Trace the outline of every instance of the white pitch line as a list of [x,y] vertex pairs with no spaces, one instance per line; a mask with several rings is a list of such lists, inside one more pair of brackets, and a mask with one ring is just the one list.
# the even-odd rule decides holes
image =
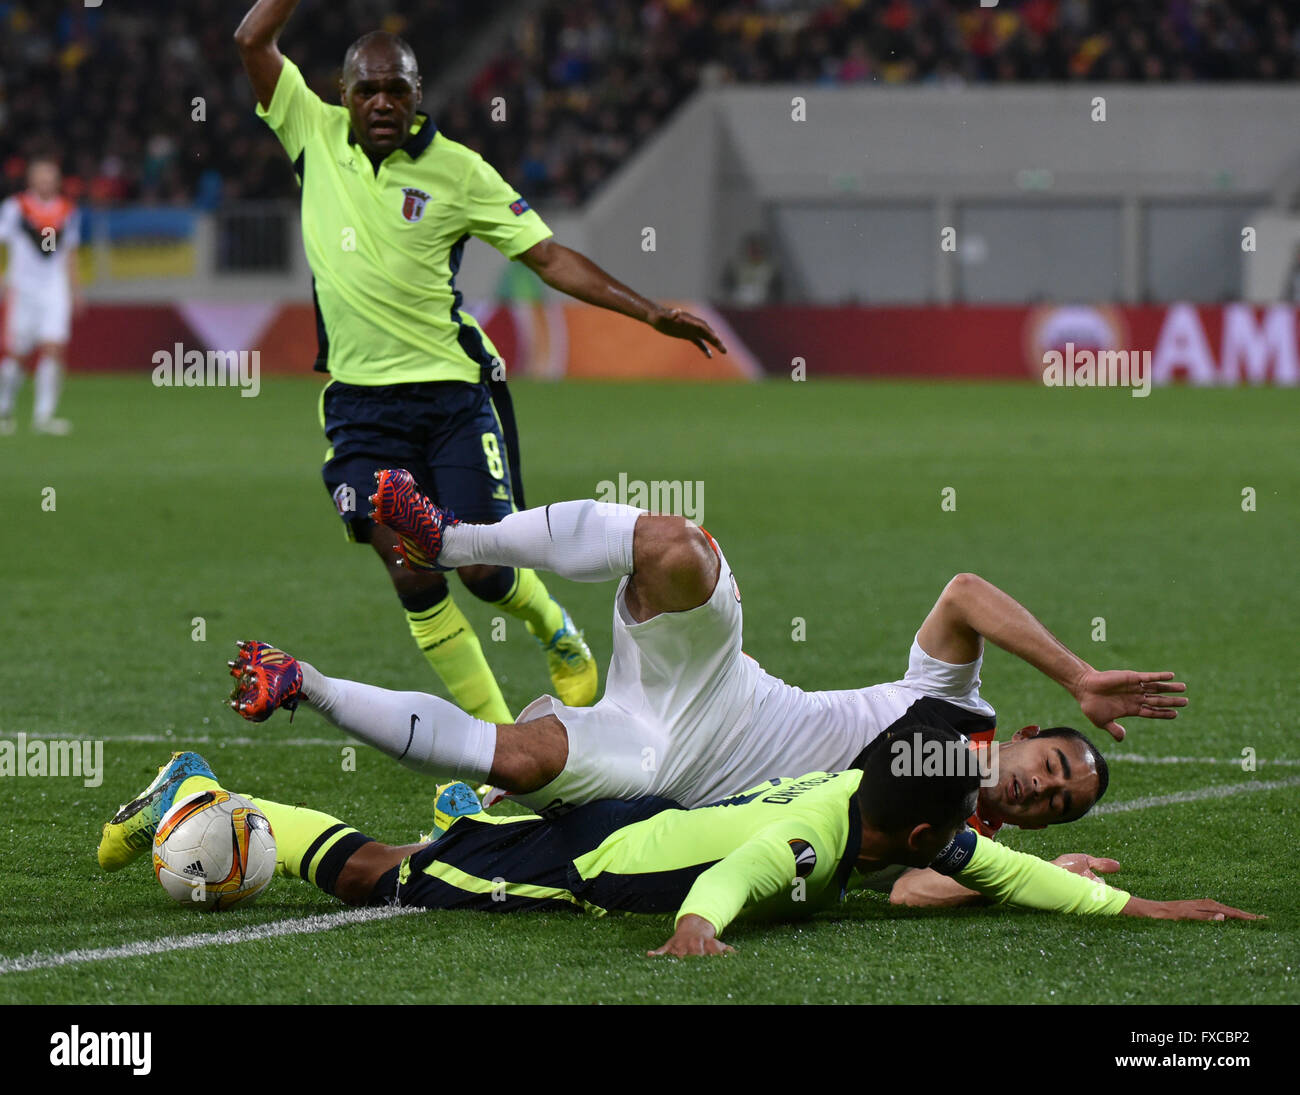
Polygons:
[[52,954],[37,952],[9,959],[0,959],[0,975],[121,958],[139,957],[176,951],[256,941],[283,936],[317,933],[352,924],[370,922],[423,911],[413,907],[385,906],[344,910],[340,912],[309,916],[217,932],[204,932],[181,936],[169,936],[104,948],[80,949]]
[[[1245,758],[1240,756],[1227,758],[1176,756],[1152,756],[1136,754],[1118,753],[1106,756],[1108,762],[1119,761],[1142,764],[1164,765],[1173,764],[1228,765],[1240,766]],[[1300,758],[1255,758],[1254,763],[1258,769],[1267,766],[1282,766],[1293,767],[1300,766]]]
[[[141,744],[164,744],[180,747],[191,745],[274,746],[295,747],[337,747],[356,743],[341,733],[337,738],[289,738],[230,736],[219,734],[185,735],[141,734],[111,735],[101,739],[69,739],[54,733],[26,733],[26,740],[102,740],[107,744],[119,742]],[[1156,765],[1186,764],[1240,766],[1243,757],[1226,757],[1157,756],[1127,753],[1107,754],[1107,762],[1121,762]],[[1254,762],[1257,769],[1269,766],[1284,767],[1300,767],[1300,758],[1283,757],[1277,758],[1257,757]]]
[[1092,810],[1089,816],[1114,814],[1162,806],[1186,803],[1300,786],[1300,776],[1276,780],[1229,784],[1171,793],[1166,795],[1150,796],[1108,804],[1103,803]]
[[87,740],[102,741],[110,745],[115,743],[166,744],[177,748],[209,744],[251,746],[341,746],[355,742],[341,733],[337,738],[326,739],[316,738],[275,738],[270,736],[262,738],[215,735],[183,735],[140,734],[114,735],[96,739],[66,738],[61,735],[44,733],[34,734],[25,734],[26,740]]

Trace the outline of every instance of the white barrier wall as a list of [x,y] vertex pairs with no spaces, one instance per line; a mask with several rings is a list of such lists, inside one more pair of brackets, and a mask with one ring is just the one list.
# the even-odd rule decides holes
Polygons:
[[[858,299],[883,299],[870,285],[926,285],[930,300],[1014,300],[1074,294],[1128,298],[1200,296],[1213,301],[1242,292],[1240,232],[1257,210],[1291,196],[1300,168],[1300,88],[1253,85],[1156,87],[1081,85],[961,89],[918,87],[857,89],[731,88],[702,92],[604,188],[583,213],[583,235],[594,258],[655,296],[716,294],[722,269],[745,233],[761,227],[774,237],[788,269],[815,268],[819,276],[798,278],[802,298],[832,304],[816,287],[864,284]],[[947,225],[958,229],[958,251],[942,251],[939,232]],[[642,250],[642,228],[656,228],[656,251]],[[810,217],[823,221],[822,236],[796,227]],[[1015,274],[1032,266],[1032,287]]]

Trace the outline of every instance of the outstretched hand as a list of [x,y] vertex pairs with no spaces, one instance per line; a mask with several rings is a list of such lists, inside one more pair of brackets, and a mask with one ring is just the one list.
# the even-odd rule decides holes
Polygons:
[[1124,739],[1127,730],[1116,720],[1134,716],[1156,719],[1174,719],[1178,708],[1186,706],[1189,700],[1175,693],[1186,692],[1186,684],[1173,681],[1175,674],[1171,672],[1137,672],[1121,670],[1104,671],[1088,670],[1076,681],[1071,689],[1083,713],[1094,725],[1107,731],[1117,742]]
[[716,930],[710,922],[698,916],[688,914],[680,918],[673,936],[662,946],[646,953],[648,957],[667,956],[696,956],[732,954],[735,949],[716,938]]
[[685,339],[692,342],[708,357],[712,358],[711,345],[723,353],[727,352],[726,348],[707,322],[700,318],[679,308],[660,310],[651,321],[651,325],[660,333],[672,337]]
[[1111,874],[1120,871],[1120,863],[1114,859],[1091,856],[1085,853],[1070,853],[1055,858],[1053,864],[1094,881],[1102,881],[1096,872]]
[[1125,915],[1148,918],[1179,920],[1222,921],[1229,919],[1252,920],[1265,918],[1209,899],[1156,901],[1131,897],[1121,912]]

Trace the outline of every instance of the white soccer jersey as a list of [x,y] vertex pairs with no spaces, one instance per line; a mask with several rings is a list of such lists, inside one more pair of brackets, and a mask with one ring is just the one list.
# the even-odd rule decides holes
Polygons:
[[22,296],[38,295],[45,292],[66,292],[68,284],[68,263],[80,240],[78,215],[72,202],[60,196],[44,202],[28,192],[12,196],[0,204],[0,240],[8,249],[7,285]]
[[995,728],[995,711],[979,694],[982,658],[964,665],[951,665],[928,656],[915,638],[910,649],[907,672],[901,680],[856,689],[808,692],[763,672],[759,701],[746,732],[712,779],[702,782],[700,802],[708,802],[808,763],[812,770],[839,771],[848,768],[877,736],[898,724],[948,725],[968,736]]
[[630,618],[623,599],[627,578],[619,587],[613,616],[614,648],[604,696],[591,708],[566,707],[547,695],[521,713],[519,722],[552,713],[566,726],[569,749],[564,772],[537,792],[512,797],[540,812],[555,813],[595,799],[661,795],[688,807],[712,803],[772,777],[849,768],[869,742],[892,726],[919,723],[945,725],[969,735],[995,729],[994,710],[979,694],[981,660],[954,666],[928,656],[914,640],[905,677],[897,681],[853,690],[806,692],[771,675],[741,651],[743,621],[738,582],[715,543],[720,565],[719,580],[708,602],[690,611],[663,613],[639,624]]

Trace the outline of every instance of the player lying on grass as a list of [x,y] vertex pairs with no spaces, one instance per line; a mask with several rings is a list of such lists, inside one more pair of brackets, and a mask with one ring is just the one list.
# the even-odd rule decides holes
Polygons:
[[[1172,673],[1098,672],[1064,647],[1016,600],[974,575],[960,575],[949,583],[917,633],[903,680],[859,689],[807,693],[770,675],[741,651],[743,625],[739,586],[714,538],[681,517],[649,515],[631,507],[580,499],[517,513],[492,526],[461,523],[419,494],[407,472],[380,471],[373,518],[394,531],[409,566],[428,568],[478,560],[539,567],[579,581],[619,580],[613,616],[613,652],[604,697],[592,708],[570,708],[547,696],[532,703],[513,724],[487,724],[432,696],[333,679],[262,644],[245,644],[231,671],[243,679],[237,707],[254,722],[302,700],[343,729],[412,768],[491,782],[544,815],[602,798],[666,797],[687,807],[715,801],[777,772],[845,769],[881,731],[925,722],[988,741],[996,730],[995,711],[979,694],[984,637],[1024,659],[1068,689],[1090,721],[1121,739],[1123,717],[1173,718],[1186,701]],[[1109,776],[1104,760],[1087,738],[1070,728],[1024,729],[998,748],[998,782],[982,789],[974,824],[988,836],[1004,823],[1033,828],[1080,818],[1105,791]],[[931,874],[915,900],[941,903],[969,891]]]
[[[544,909],[676,914],[674,935],[654,955],[719,954],[732,949],[719,938],[741,912],[769,919],[803,918],[842,899],[853,868],[870,871],[894,862],[931,867],[998,901],[1048,911],[1177,919],[1254,919],[1252,915],[1212,901],[1147,901],[998,845],[963,825],[974,806],[980,778],[974,763],[961,763],[970,743],[951,729],[920,726],[881,735],[864,751],[861,770],[771,779],[735,797],[688,811],[661,797],[590,802],[558,818],[487,816],[471,790],[460,782],[440,791],[434,814],[442,835],[404,846],[383,845],[321,811],[253,798],[269,821],[276,840],[278,875],[306,880],[350,904],[497,911]],[[133,806],[136,832],[151,834],[173,801],[220,786],[201,756],[178,752]],[[943,766],[898,765],[899,748],[946,751]]]

